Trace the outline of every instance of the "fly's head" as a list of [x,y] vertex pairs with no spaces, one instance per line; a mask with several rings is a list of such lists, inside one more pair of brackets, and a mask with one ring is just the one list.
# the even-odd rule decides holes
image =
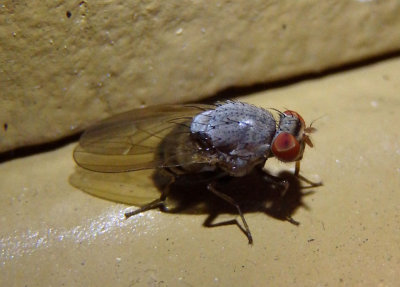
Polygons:
[[276,158],[284,162],[288,162],[299,161],[302,159],[304,150],[306,144],[311,147],[314,147],[309,136],[309,135],[316,130],[312,126],[306,127],[305,122],[301,116],[296,112],[288,110],[280,114],[280,119],[277,131],[271,145],[272,152]]

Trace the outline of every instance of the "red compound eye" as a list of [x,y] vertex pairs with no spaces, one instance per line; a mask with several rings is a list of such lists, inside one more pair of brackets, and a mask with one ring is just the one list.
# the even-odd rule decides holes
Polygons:
[[288,115],[299,119],[303,127],[305,127],[305,122],[303,118],[296,112],[294,111],[289,110],[282,112],[286,115]]
[[274,155],[280,160],[285,162],[289,162],[297,160],[299,156],[300,150],[300,145],[299,143],[293,135],[288,133],[282,132],[274,139],[271,149]]

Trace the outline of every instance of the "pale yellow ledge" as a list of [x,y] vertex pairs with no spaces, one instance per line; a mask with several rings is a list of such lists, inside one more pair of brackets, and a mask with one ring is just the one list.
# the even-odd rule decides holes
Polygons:
[[[254,246],[248,246],[246,238],[236,225],[207,228],[202,226],[208,214],[168,214],[153,210],[126,220],[123,215],[128,206],[96,198],[70,186],[67,180],[74,170],[72,154],[75,143],[48,152],[3,162],[0,166],[0,286],[264,286],[397,286],[400,267],[400,140],[400,96],[400,57],[360,68],[245,96],[239,99],[263,107],[288,108],[298,111],[308,123],[318,118],[314,125],[319,131],[312,136],[316,148],[306,150],[302,166],[302,174],[310,179],[323,181],[324,186],[310,189],[314,192],[300,197],[302,204],[290,215],[301,224],[297,226],[259,212],[247,213],[246,217],[254,237]],[[282,170],[293,170],[293,166],[269,160],[266,167]],[[219,220],[238,218],[233,214],[224,214]]]

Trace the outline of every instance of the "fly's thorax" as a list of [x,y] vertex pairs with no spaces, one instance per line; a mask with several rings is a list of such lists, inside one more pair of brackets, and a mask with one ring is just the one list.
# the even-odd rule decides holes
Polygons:
[[232,176],[241,176],[248,173],[257,165],[266,160],[270,154],[270,146],[276,131],[276,122],[271,113],[263,109],[244,103],[230,101],[226,103],[218,106],[213,110],[206,111],[195,116],[191,124],[191,129],[192,136],[204,150],[218,157],[218,161],[217,165]]

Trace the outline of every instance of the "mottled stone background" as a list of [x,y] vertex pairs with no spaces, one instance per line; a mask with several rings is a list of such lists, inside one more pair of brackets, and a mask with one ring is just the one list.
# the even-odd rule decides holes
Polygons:
[[400,48],[400,2],[395,0],[385,1],[208,1],[104,1],[60,1],[46,0],[18,1],[4,0],[0,5],[0,152],[23,146],[53,141],[80,131],[95,121],[121,111],[145,105],[194,101],[211,96],[227,88],[269,82],[309,73],[315,73],[338,66],[395,51]]

